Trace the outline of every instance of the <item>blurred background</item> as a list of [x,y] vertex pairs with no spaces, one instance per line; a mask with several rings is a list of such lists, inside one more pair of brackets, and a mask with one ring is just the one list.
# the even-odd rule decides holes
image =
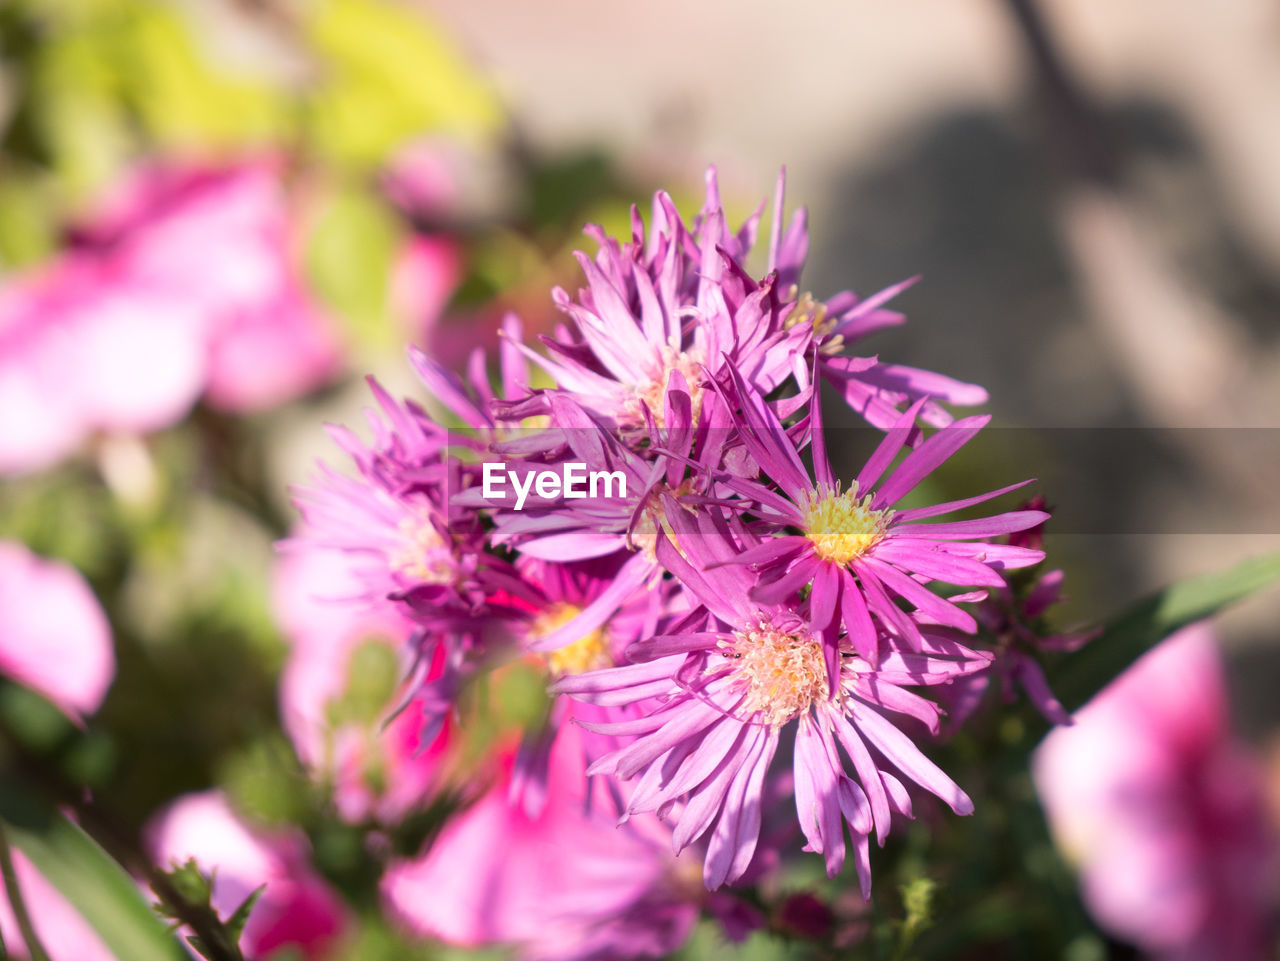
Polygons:
[[[323,423],[358,423],[372,373],[394,394],[418,396],[403,349],[412,342],[460,368],[474,346],[493,347],[501,314],[515,309],[533,333],[555,324],[549,288],[575,285],[584,222],[625,231],[628,208],[662,186],[692,215],[707,163],[717,164],[729,209],[747,216],[786,166],[789,204],[809,207],[813,241],[805,284],[821,298],[850,287],[864,294],[918,274],[923,279],[894,302],[910,321],[865,346],[885,358],[982,384],[991,392],[989,436],[953,468],[952,484],[970,490],[974,478],[1036,475],[1055,513],[1046,545],[1067,576],[1066,625],[1099,619],[1158,586],[1280,547],[1280,34],[1280,8],[1266,0],[906,0],[900,3],[644,3],[344,0],[9,0],[0,7],[0,539],[81,575],[105,613],[116,666],[87,677],[68,710],[98,716],[71,753],[23,735],[24,702],[5,703],[7,757],[107,795],[124,848],[176,797],[217,787],[259,823],[303,826],[319,867],[366,920],[350,956],[403,957],[409,949],[369,904],[372,868],[348,822],[314,806],[295,770],[303,748],[278,683],[299,648],[272,547],[295,520],[288,488],[313,476],[317,458],[337,460]],[[1280,812],[1280,597],[1273,589],[1223,619],[1232,721],[1266,766],[1272,806]],[[351,662],[373,678],[369,724],[385,705],[396,667],[374,657]],[[1104,935],[1072,935],[1080,961],[1127,950]],[[59,701],[15,660],[0,667]],[[0,615],[0,630],[33,629]]]

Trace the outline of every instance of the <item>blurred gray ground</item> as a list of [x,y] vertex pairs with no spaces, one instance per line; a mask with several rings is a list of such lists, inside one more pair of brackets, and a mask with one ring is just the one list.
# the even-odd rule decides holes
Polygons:
[[[881,356],[985,384],[996,424],[1026,429],[1023,444],[997,447],[1010,469],[1039,472],[1063,519],[1049,546],[1067,564],[1074,611],[1108,610],[1173,578],[1214,570],[1280,546],[1280,179],[1280,10],[1271,0],[1052,0],[1037,6],[1069,71],[1122,155],[1123,180],[1103,190],[1073,175],[1074,133],[1045,107],[1025,40],[1003,0],[902,0],[896,4],[799,0],[784,7],[761,0],[603,4],[586,0],[420,0],[446,21],[499,84],[531,142],[550,151],[602,144],[641,177],[690,184],[708,161],[718,163],[726,192],[749,200],[770,191],[778,166],[787,164],[791,200],[809,205],[814,241],[807,283],[819,296],[850,286],[864,293],[920,272],[924,280],[899,300],[911,322],[872,343]],[[1236,610],[1224,623],[1242,718],[1255,733],[1280,721],[1272,696],[1280,676],[1280,593],[1273,591]]]

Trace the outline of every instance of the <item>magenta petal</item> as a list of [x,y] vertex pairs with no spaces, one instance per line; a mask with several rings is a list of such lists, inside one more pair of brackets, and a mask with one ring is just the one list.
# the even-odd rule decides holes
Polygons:
[[1020,655],[1017,660],[1015,671],[1018,678],[1029,699],[1045,718],[1054,724],[1069,725],[1073,724],[1071,716],[1050,689],[1042,668],[1036,662],[1026,655]]
[[921,399],[912,405],[903,413],[889,430],[871,457],[859,473],[856,482],[859,491],[864,494],[877,482],[910,438],[915,429],[915,420],[925,401]]
[[945,539],[997,536],[1025,530],[1044,522],[1050,516],[1042,511],[1014,511],[990,517],[935,524],[904,524],[894,529],[909,537]]
[[954,812],[964,816],[973,812],[973,803],[955,782],[922,753],[912,741],[892,724],[873,710],[855,703],[852,709],[858,728],[877,749],[899,770],[918,784],[936,795],[950,806]]
[[844,625],[855,651],[872,665],[876,665],[878,658],[878,635],[859,587],[848,569],[841,571],[841,614]]
[[870,804],[865,793],[858,784],[845,776],[841,776],[838,785],[840,807],[853,833],[866,835],[872,832],[874,825]]
[[727,636],[720,633],[692,632],[672,635],[659,635],[632,643],[625,651],[626,656],[633,662],[641,662],[697,650],[708,650],[716,647],[718,641]]
[[989,416],[983,415],[963,419],[939,430],[920,444],[894,471],[890,477],[877,492],[873,507],[877,509],[890,507],[911,491],[927,476],[975,436],[991,420]]
[[920,651],[923,646],[923,639],[916,621],[903,611],[898,606],[888,595],[885,587],[875,575],[875,571],[864,568],[859,562],[858,567],[859,581],[865,596],[868,610],[874,614],[893,631],[897,632],[912,650]]
[[910,603],[919,611],[941,624],[954,627],[968,633],[976,631],[977,625],[972,616],[926,588],[894,567],[868,556],[863,558],[860,565],[860,572],[873,571],[876,577],[888,588]]
[[763,779],[777,744],[777,732],[769,729],[764,735],[736,775],[727,795],[724,809],[709,842],[707,858],[704,864],[704,882],[711,891],[728,881],[734,881],[745,872],[753,857],[758,841],[761,823],[761,798]]
[[817,565],[814,574],[812,590],[809,597],[811,628],[817,632],[822,632],[832,623],[840,597],[841,570],[827,561]]
[[973,497],[916,508],[895,511],[895,521],[900,523],[939,515],[966,508],[995,498],[1035,482],[1034,479],[1029,479]]
[[553,650],[574,642],[596,630],[612,617],[619,607],[639,589],[651,573],[651,562],[641,553],[637,553],[627,560],[608,587],[576,616],[562,626],[540,638],[531,648],[540,651]]
[[710,707],[699,701],[689,701],[672,713],[667,724],[652,735],[637,741],[619,752],[615,770],[620,778],[626,780],[638,773],[677,743],[685,738],[697,736],[710,725],[723,718],[723,714],[718,708]]
[[801,588],[811,583],[825,564],[813,554],[800,557],[786,573],[774,580],[757,584],[750,592],[750,596],[754,600],[769,604],[782,604],[794,598]]
[[680,816],[673,833],[673,848],[677,853],[708,830],[720,811],[722,803],[733,779],[745,761],[752,753],[763,733],[758,726],[746,725],[746,735],[718,766],[713,776],[700,789],[693,793]]
[[939,708],[927,699],[887,682],[882,682],[876,674],[868,674],[858,678],[855,688],[857,695],[880,707],[914,717],[927,727],[931,734],[937,735],[939,731]]
[[835,735],[849,756],[871,806],[878,844],[882,847],[891,825],[891,812],[888,797],[877,767],[859,732],[846,717],[831,712],[829,716]]
[[[725,758],[735,752],[749,727],[730,718],[712,726],[699,742],[692,742],[690,751],[667,778],[660,776],[661,798],[665,800],[679,796],[696,789],[714,773]],[[636,797],[631,802],[636,804]]]
[[919,575],[959,586],[978,586],[1001,587],[1006,586],[1004,580],[988,566],[972,559],[951,555],[938,549],[937,545],[930,541],[890,536],[875,547],[873,554],[876,559],[890,562],[899,567]]

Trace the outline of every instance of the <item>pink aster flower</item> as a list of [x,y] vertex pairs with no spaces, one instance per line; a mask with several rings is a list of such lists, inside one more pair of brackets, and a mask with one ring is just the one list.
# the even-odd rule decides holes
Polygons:
[[194,859],[201,870],[214,876],[212,903],[222,918],[230,916],[258,887],[266,886],[244,929],[240,944],[249,959],[266,959],[287,946],[296,949],[309,961],[332,957],[333,944],[350,922],[340,898],[310,867],[305,841],[298,835],[251,830],[235,816],[224,797],[216,791],[180,797],[155,816],[146,827],[147,845],[153,859],[162,866]]
[[[741,353],[735,350],[735,307],[748,312],[742,324],[759,322],[765,292],[757,292],[751,302],[728,303],[720,282],[727,272],[738,268],[753,244],[759,222],[759,211],[735,234],[729,233],[721,205],[714,170],[708,172],[706,202],[693,229],[688,229],[665,191],[654,197],[653,225],[647,240],[638,211],[633,211],[633,235],[629,243],[619,244],[594,225],[585,230],[600,246],[596,258],[576,254],[588,283],[576,302],[560,287],[552,292],[557,307],[574,321],[574,339],[564,327],[557,339],[543,338],[549,357],[524,348],[531,361],[546,370],[560,390],[572,394],[578,402],[622,429],[643,429],[646,409],[654,420],[662,421],[666,388],[674,371],[690,386],[695,420],[701,405],[700,365],[719,364],[722,354],[729,350],[732,360],[757,369],[762,362],[762,344]],[[522,413],[547,413],[546,398],[541,392],[516,408]],[[790,368],[778,367],[765,375],[769,390],[787,376]]]
[[[382,412],[366,411],[374,436],[370,445],[345,428],[332,426],[330,434],[359,470],[359,477],[348,477],[322,465],[319,483],[294,489],[295,502],[304,520],[296,536],[282,545],[340,551],[347,555],[363,587],[361,595],[372,603],[414,596],[420,603],[420,614],[436,605],[438,626],[447,627],[484,603],[486,575],[504,567],[485,550],[482,531],[473,512],[453,506],[451,494],[464,488],[463,464],[446,454],[450,434],[428,418],[416,405],[396,403],[374,380],[369,383]],[[505,580],[492,589],[507,586]]]
[[18,542],[0,542],[0,672],[38,691],[70,716],[91,715],[101,704],[115,674],[115,660],[110,626],[91,588],[77,571],[62,563],[39,558]]
[[1175,634],[1138,661],[1075,715],[1075,726],[1053,730],[1034,756],[1033,769],[1037,786],[1059,846],[1079,866],[1085,902],[1102,927],[1157,958],[1184,961],[1248,961],[1265,956],[1274,943],[1271,910],[1278,850],[1266,819],[1259,769],[1253,757],[1230,735],[1227,694],[1217,643],[1208,625],[1194,625]]
[[755,480],[723,474],[718,479],[755,503],[765,522],[801,533],[779,533],[727,561],[759,569],[761,579],[750,587],[751,598],[766,603],[782,603],[810,584],[813,628],[830,632],[842,624],[857,652],[872,663],[880,655],[877,626],[919,651],[923,642],[918,625],[894,601],[899,598],[934,623],[971,633],[978,627],[973,617],[952,600],[933,593],[925,585],[932,582],[973,587],[1003,587],[1000,571],[1032,565],[1044,558],[1041,551],[981,540],[1040,524],[1048,515],[1039,511],[1015,511],[978,519],[925,524],[919,521],[981,503],[1024,485],[1028,481],[959,501],[895,511],[894,506],[986,424],[988,416],[966,418],[935,432],[890,471],[912,432],[923,400],[918,400],[900,416],[847,490],[842,490],[827,458],[818,400],[809,405],[815,481],[803,465],[796,445],[769,407],[731,370],[739,438],[760,470],[779,490]]
[[[752,863],[760,831],[762,786],[784,730],[795,733],[794,778],[797,813],[809,849],[824,854],[829,875],[839,873],[845,858],[844,822],[851,827],[863,895],[869,894],[870,876],[867,836],[874,830],[882,844],[893,810],[910,817],[910,801],[899,774],[938,795],[960,815],[972,812],[970,798],[882,713],[904,713],[938,732],[938,708],[904,686],[938,684],[987,666],[990,659],[921,628],[919,652],[887,652],[876,665],[842,644],[833,673],[822,636],[802,609],[752,600],[754,577],[744,566],[724,563],[745,547],[715,515],[669,511],[675,536],[659,535],[658,558],[705,608],[680,618],[663,633],[633,645],[627,654],[638,663],[561,679],[554,689],[598,705],[654,704],[635,720],[586,726],[609,733],[637,736],[634,742],[599,759],[589,773],[639,779],[626,813],[673,812],[673,844],[677,852],[710,831],[703,879],[710,890],[740,877]],[[858,777],[846,774],[845,755]]]
[[551,747],[546,802],[536,815],[508,802],[509,784],[499,780],[479,801],[451,819],[422,857],[392,865],[383,879],[383,894],[394,915],[414,931],[466,946],[514,943],[519,957],[530,959],[623,959],[665,956],[684,942],[699,914],[700,894],[690,886],[668,848],[669,833],[651,819],[635,818],[620,827],[613,811],[597,802],[589,806],[585,800],[580,728],[564,726]]
[[[357,468],[357,476],[347,476],[322,465],[319,482],[293,492],[303,520],[294,536],[280,545],[286,550],[316,550],[341,554],[351,576],[351,590],[335,599],[377,610],[391,604],[416,625],[409,644],[414,656],[414,702],[426,714],[422,742],[429,743],[442,728],[464,681],[484,658],[489,641],[508,637],[512,612],[505,598],[526,593],[526,587],[510,564],[490,549],[487,533],[476,511],[458,504],[451,495],[471,485],[477,465],[457,457],[454,448],[483,446],[483,441],[444,429],[413,402],[397,403],[372,379],[370,383],[381,412],[367,411],[373,439],[367,444],[346,428],[330,427],[331,435]],[[480,418],[480,410],[455,379],[418,358],[429,385]]]

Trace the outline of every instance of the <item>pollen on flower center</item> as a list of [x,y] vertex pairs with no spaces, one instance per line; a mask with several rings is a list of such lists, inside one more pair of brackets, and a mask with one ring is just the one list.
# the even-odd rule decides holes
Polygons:
[[657,426],[665,427],[666,396],[672,371],[679,371],[689,388],[692,420],[696,423],[700,414],[703,390],[698,384],[701,376],[700,367],[704,360],[701,348],[692,348],[687,351],[678,351],[669,345],[663,345],[661,352],[661,366],[656,375],[634,385],[633,409],[629,411],[640,424],[645,420],[640,405],[647,406]]
[[[544,654],[545,661],[551,674],[557,677],[584,673],[588,671],[614,665],[605,628],[600,628],[589,633],[567,645]],[[530,639],[536,639],[549,634],[582,613],[580,607],[562,602],[549,608],[534,619],[529,629]]]
[[799,326],[807,326],[811,328],[814,340],[820,344],[819,350],[823,353],[838,353],[843,347],[843,336],[830,337],[837,325],[837,319],[828,315],[828,309],[826,304],[815,299],[808,291],[799,296],[783,323],[784,329],[790,330]]
[[720,642],[725,658],[736,661],[731,682],[745,691],[744,711],[748,714],[760,713],[764,721],[774,727],[779,727],[806,712],[813,702],[828,699],[830,692],[821,643],[815,638],[784,632],[763,619],[756,629],[736,632],[731,640]]
[[448,584],[454,582],[456,575],[456,564],[451,547],[428,517],[405,517],[399,524],[400,543],[388,553],[388,562],[393,571],[418,582],[430,584]]
[[823,487],[811,495],[803,513],[803,529],[820,558],[839,564],[846,564],[861,556],[882,539],[893,513],[887,510],[871,510],[872,494],[859,499],[856,483],[847,491],[841,494],[838,483],[834,492]]

